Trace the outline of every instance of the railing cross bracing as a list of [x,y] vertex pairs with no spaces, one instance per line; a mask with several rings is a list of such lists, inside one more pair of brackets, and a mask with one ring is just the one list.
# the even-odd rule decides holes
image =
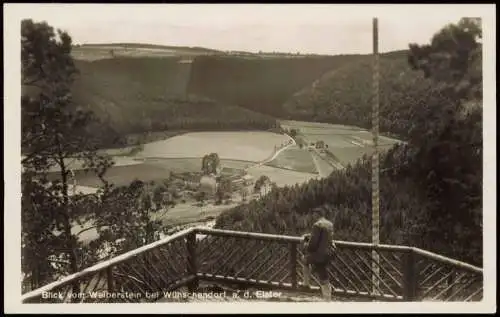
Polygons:
[[[190,292],[196,291],[200,282],[205,282],[246,287],[319,293],[318,281],[308,288],[302,284],[302,268],[304,264],[300,237],[202,228],[190,228],[158,241],[107,260],[23,295],[22,303],[73,302],[152,302],[164,298],[163,293],[187,287]],[[483,293],[483,274],[481,268],[413,247],[340,241],[335,241],[335,255],[328,269],[334,297],[351,297],[382,301],[481,301]],[[379,255],[377,283],[373,283],[372,251]]]

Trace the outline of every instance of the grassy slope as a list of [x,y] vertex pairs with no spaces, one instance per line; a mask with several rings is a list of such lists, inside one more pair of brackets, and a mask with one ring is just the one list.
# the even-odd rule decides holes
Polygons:
[[318,173],[316,166],[312,157],[310,153],[306,149],[302,149],[298,148],[291,148],[287,149],[282,152],[274,159],[266,164],[266,165],[274,167],[282,168],[307,173]]

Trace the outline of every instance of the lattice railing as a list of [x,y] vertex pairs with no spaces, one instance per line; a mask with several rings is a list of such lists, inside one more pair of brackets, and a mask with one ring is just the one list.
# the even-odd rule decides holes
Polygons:
[[[390,301],[438,300],[442,301],[461,300],[481,300],[482,292],[482,269],[429,252],[415,248],[403,246],[379,245],[341,241],[335,241],[334,256],[328,267],[330,282],[336,295],[350,296],[377,300]],[[296,289],[302,289],[304,258],[300,237],[295,237],[200,228],[194,232],[206,235],[205,239],[197,243],[198,267],[197,276],[201,279],[242,285],[267,286]],[[373,270],[372,263],[373,251],[379,255],[377,283],[373,283]],[[442,273],[447,270],[457,277],[453,281],[451,278],[443,279]],[[319,284],[313,275],[312,288],[318,290]],[[423,268],[424,263],[429,264]]]
[[452,260],[448,258],[432,254],[426,251],[417,249],[415,252],[416,258],[416,271],[418,272],[417,297],[425,301],[481,301],[483,294],[483,277],[482,270],[467,264]]
[[[403,247],[381,245],[375,248],[371,245],[345,242],[338,242],[333,258],[328,268],[331,284],[335,287],[335,292],[339,294],[360,296],[367,297],[378,297],[387,300],[401,300],[403,295],[404,275],[404,267],[403,263],[407,250]],[[374,284],[372,281],[373,270],[372,265],[372,251],[378,252],[379,257],[379,261],[377,265],[379,268],[379,276],[375,275],[378,283]]]
[[195,275],[188,272],[189,265],[188,258],[189,253],[187,247],[190,238],[189,234],[193,229],[188,229],[173,235],[165,239],[145,246],[103,262],[60,280],[28,293],[22,297],[24,303],[74,303],[103,302],[111,303],[128,302],[152,302],[163,296],[163,292],[174,289],[196,279]]
[[282,237],[278,239],[273,235],[260,234],[259,236],[249,235],[244,232],[232,232],[231,236],[227,235],[225,231],[211,229],[209,233],[205,231],[202,233],[208,233],[208,237],[198,243],[197,250],[199,257],[199,266],[198,275],[202,279],[220,280],[231,283],[252,285],[286,287],[297,286],[297,269],[298,265],[296,247],[298,243],[293,237]]
[[[200,281],[230,284],[240,289],[252,287],[319,292],[318,281],[313,278],[311,287],[304,287],[302,272],[305,265],[301,238],[297,237],[191,227],[164,239],[108,260],[24,295],[21,300],[25,303],[60,302],[152,302],[163,298],[163,293],[185,287],[190,291],[195,291]],[[482,269],[429,252],[411,247],[335,241],[334,256],[328,267],[329,278],[335,295],[363,299],[393,301],[433,300],[440,301],[478,301],[482,300],[483,284]],[[377,252],[379,256],[377,283],[373,283],[372,252]]]

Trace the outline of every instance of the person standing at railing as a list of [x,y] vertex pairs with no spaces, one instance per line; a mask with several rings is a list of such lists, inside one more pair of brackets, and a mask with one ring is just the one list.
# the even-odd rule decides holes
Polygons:
[[311,273],[316,273],[319,280],[322,295],[324,299],[331,300],[331,287],[328,276],[327,267],[332,258],[332,248],[336,248],[333,242],[333,223],[326,218],[326,211],[324,207],[312,209],[313,216],[316,221],[313,226],[310,234],[305,234],[303,237],[303,246],[305,250],[305,262],[303,274],[304,280],[304,286],[309,287],[310,283]]

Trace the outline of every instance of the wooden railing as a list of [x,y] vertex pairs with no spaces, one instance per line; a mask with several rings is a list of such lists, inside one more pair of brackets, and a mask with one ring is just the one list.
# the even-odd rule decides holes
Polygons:
[[[163,293],[185,287],[191,292],[196,290],[200,282],[205,282],[232,285],[236,288],[266,288],[319,293],[318,281],[314,281],[309,288],[302,284],[302,270],[304,263],[300,237],[200,228],[190,228],[159,241],[116,257],[21,296],[24,303],[69,302],[153,302],[163,298]],[[328,268],[334,296],[346,296],[359,299],[389,301],[481,301],[483,292],[482,269],[474,266],[413,247],[335,241],[335,254]],[[373,291],[371,261],[372,251],[379,253],[379,287]]]

